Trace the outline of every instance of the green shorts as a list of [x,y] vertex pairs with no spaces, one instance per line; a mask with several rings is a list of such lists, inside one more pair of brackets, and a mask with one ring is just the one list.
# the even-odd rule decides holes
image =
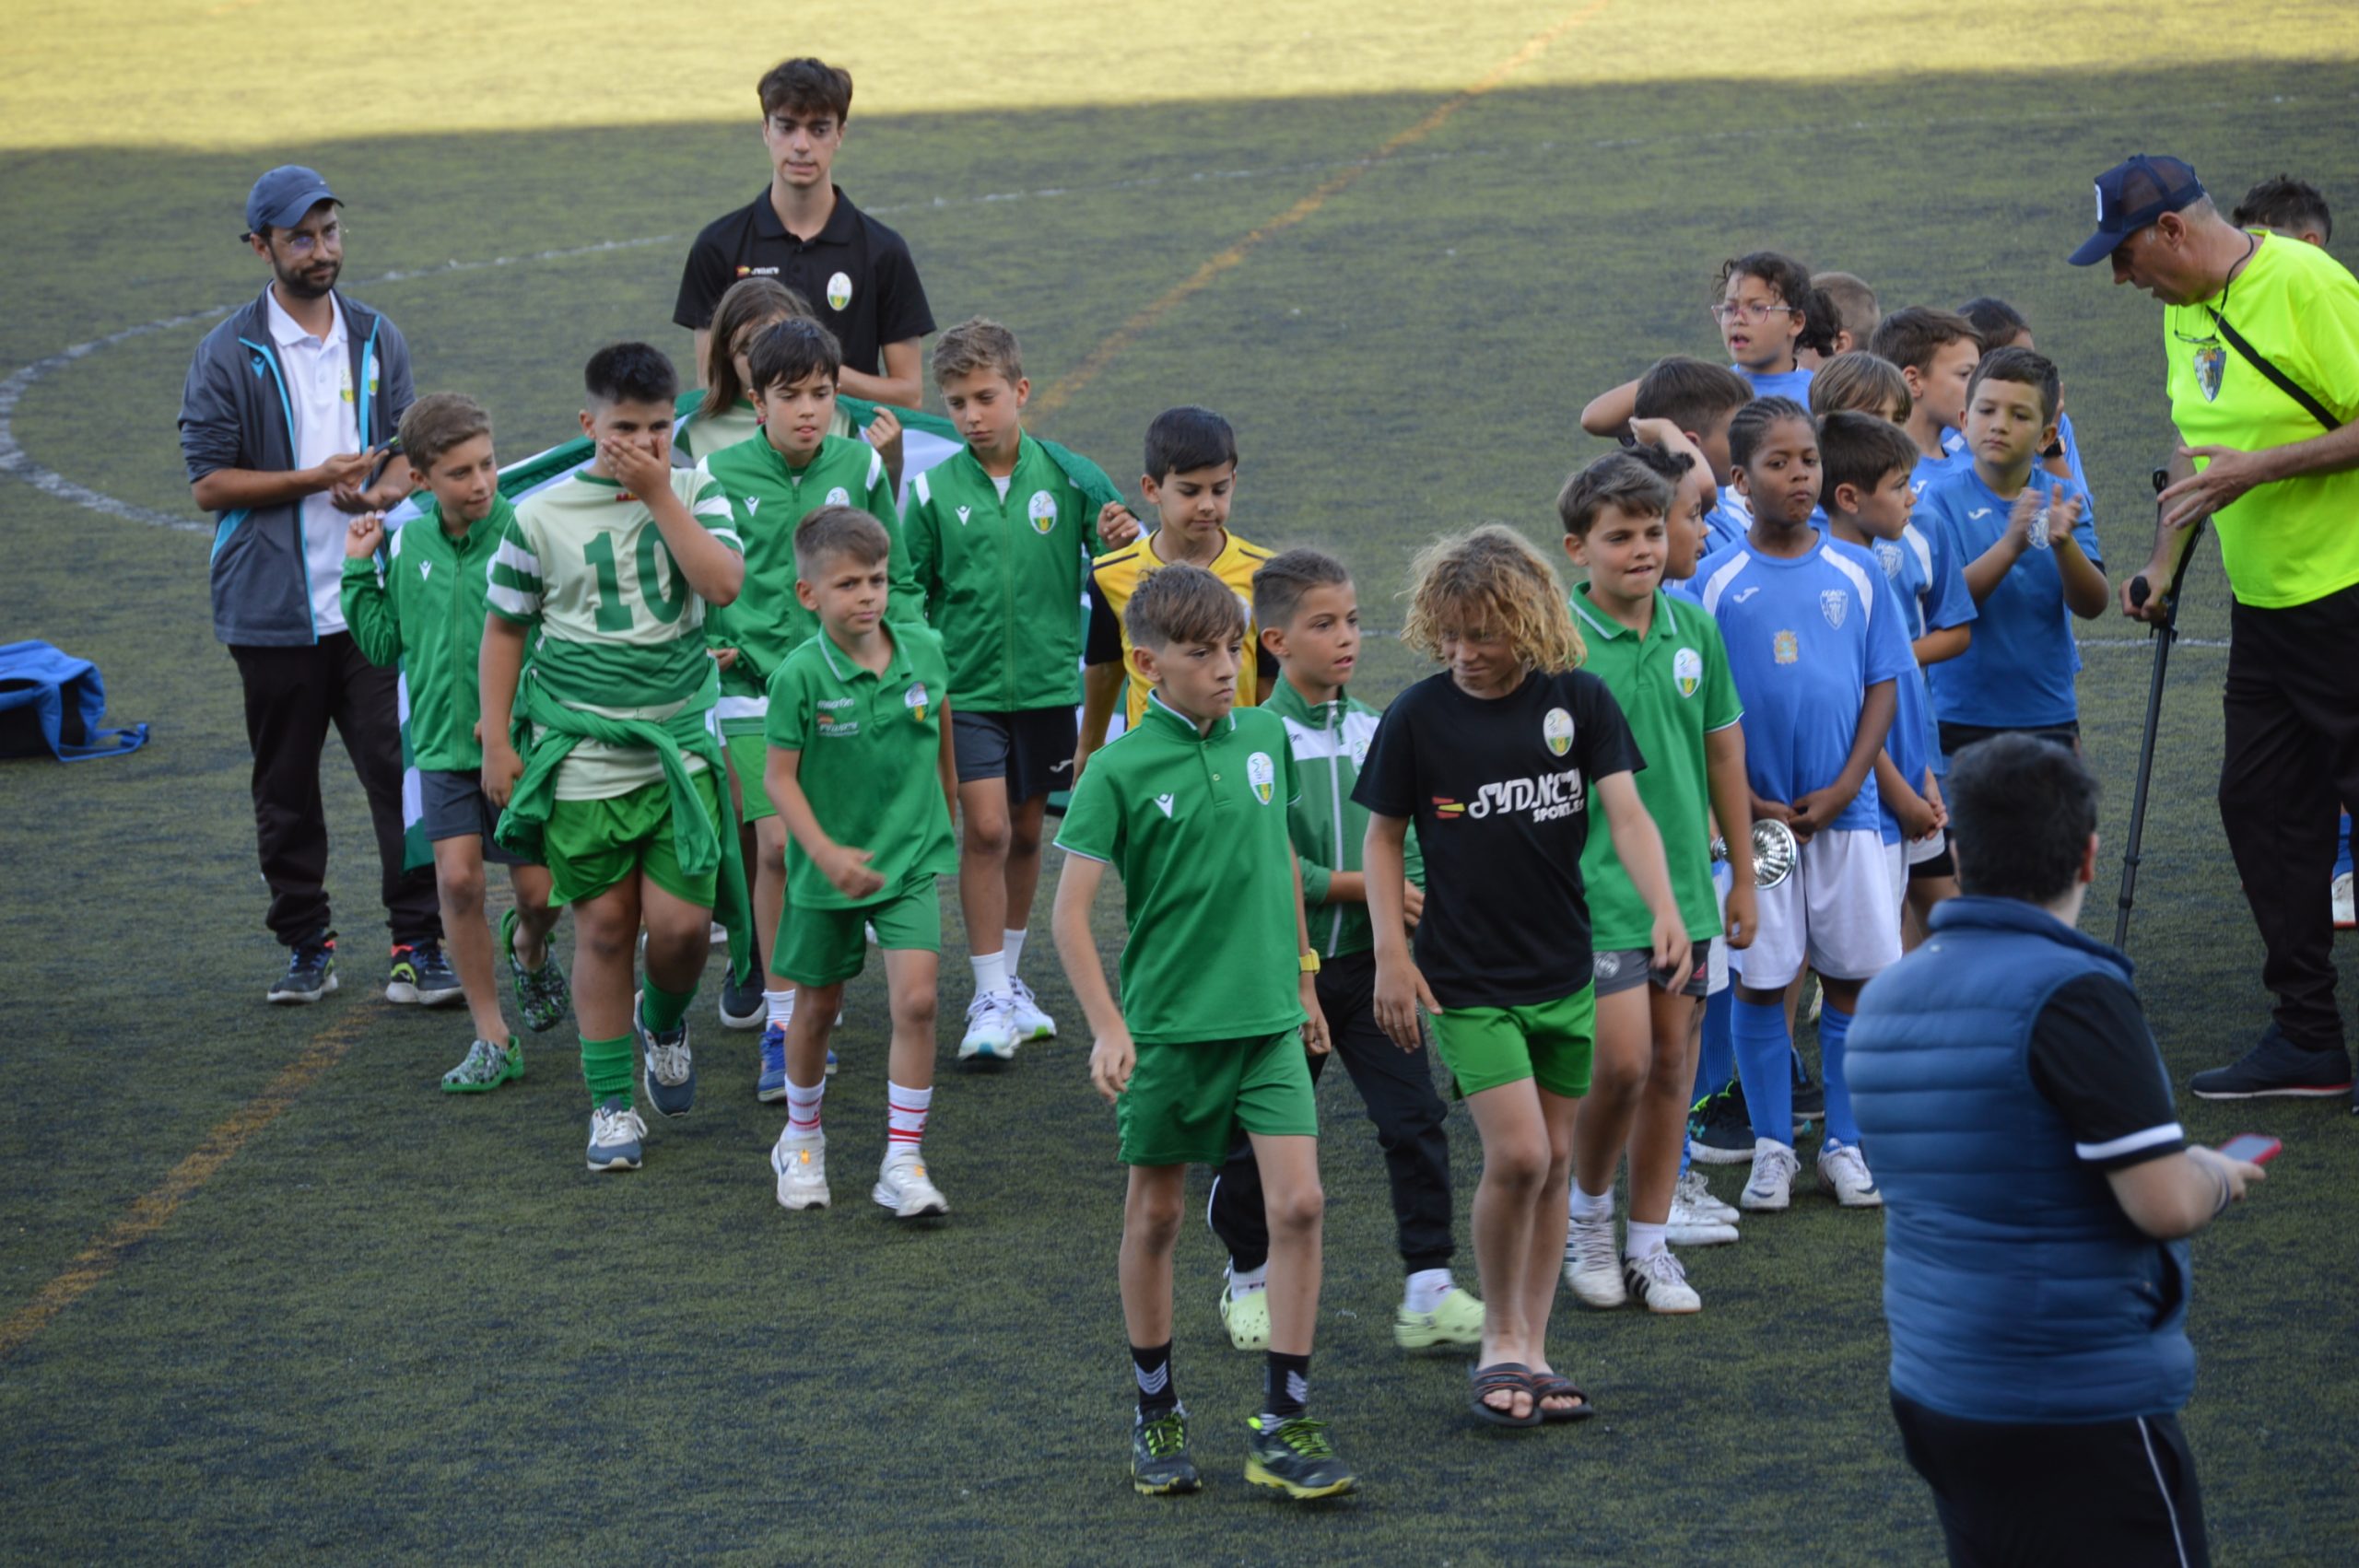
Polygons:
[[[615,887],[636,872],[684,902],[710,908],[719,884],[717,870],[694,878],[682,871],[676,855],[669,788],[660,779],[614,798],[553,802],[544,837],[544,859],[552,876],[552,903],[576,905]],[[709,767],[690,776],[709,818],[718,830],[722,820],[716,773]]]
[[1298,1027],[1277,1035],[1203,1043],[1139,1045],[1131,1081],[1116,1104],[1121,1162],[1132,1165],[1221,1164],[1226,1158],[1239,1132],[1267,1136],[1317,1136],[1315,1092]]
[[1595,1034],[1594,986],[1588,986],[1558,1000],[1519,1006],[1477,1006],[1452,1008],[1430,1017],[1439,1052],[1464,1096],[1531,1078],[1543,1090],[1565,1097],[1579,1097],[1590,1089]]
[[777,814],[767,792],[765,782],[769,743],[760,729],[745,733],[732,733],[724,730],[724,744],[731,769],[738,784],[741,825]]
[[770,962],[771,970],[802,986],[832,986],[855,977],[864,965],[865,926],[874,923],[881,950],[941,952],[942,928],[935,876],[922,872],[875,902],[851,907],[805,907],[790,905],[783,913]]

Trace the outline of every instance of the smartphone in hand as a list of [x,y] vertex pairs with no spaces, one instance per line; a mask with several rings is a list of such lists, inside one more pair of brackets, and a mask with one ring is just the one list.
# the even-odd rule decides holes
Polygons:
[[2228,1159],[2264,1166],[2282,1152],[2282,1141],[2258,1133],[2248,1133],[2236,1136],[2214,1151]]

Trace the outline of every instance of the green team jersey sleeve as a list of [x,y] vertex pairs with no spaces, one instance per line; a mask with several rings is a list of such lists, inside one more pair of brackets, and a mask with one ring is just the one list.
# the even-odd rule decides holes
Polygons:
[[373,665],[389,666],[399,661],[403,651],[400,615],[377,556],[346,559],[340,584],[341,607],[355,645]]
[[545,571],[534,528],[521,509],[511,516],[503,531],[488,568],[489,582],[487,603],[491,613],[511,623],[529,626],[540,620],[546,586]]
[[1110,752],[1101,752],[1074,788],[1056,842],[1062,850],[1116,866],[1118,872],[1125,837],[1121,798],[1113,776],[1117,769],[1106,765],[1112,759]]
[[738,532],[725,491],[701,462],[695,470],[672,470],[671,486],[694,519],[710,532],[741,556],[745,553],[743,539]]
[[917,483],[918,476],[911,474],[899,520],[888,593],[888,607],[897,601],[909,606],[908,618],[921,620],[939,631],[942,593],[938,525],[929,488]]
[[1705,692],[1704,729],[1708,734],[1738,724],[1743,717],[1743,705],[1734,683],[1724,642],[1715,618],[1701,615],[1691,622],[1682,622],[1683,629],[1692,628],[1704,646]]

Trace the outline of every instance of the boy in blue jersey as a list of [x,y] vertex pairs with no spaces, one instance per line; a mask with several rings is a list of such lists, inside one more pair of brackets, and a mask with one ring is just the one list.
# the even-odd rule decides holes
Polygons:
[[[1822,503],[1833,538],[1866,549],[1881,567],[1917,667],[1898,682],[1895,721],[1876,766],[1883,834],[1897,906],[1922,918],[1942,898],[1955,895],[1954,867],[1945,839],[1946,813],[1933,764],[1939,751],[1923,668],[1961,653],[1970,641],[1975,607],[1944,541],[1928,536],[1909,521],[1913,501],[1909,486],[1918,454],[1907,435],[1894,423],[1858,412],[1835,412],[1821,419]],[[1914,946],[1904,927],[1903,948]]]
[[[1802,357],[1806,354],[1821,358],[1835,355],[1840,322],[1835,303],[1798,262],[1777,252],[1760,252],[1731,258],[1721,265],[1714,287],[1714,301],[1706,309],[1719,325],[1731,370],[1745,381],[1752,395],[1805,399],[1813,372]],[[1637,382],[1625,382],[1594,397],[1581,411],[1580,426],[1592,436],[1617,437],[1636,412]]]
[[1943,443],[1945,435],[1963,427],[1967,388],[1984,348],[1971,322],[1958,313],[1925,307],[1908,307],[1885,317],[1872,335],[1871,352],[1900,368],[1912,400],[1905,427],[1920,454],[1912,479],[1912,492],[1921,501],[1926,486],[1961,463]]
[[1706,503],[1707,553],[1738,542],[1750,525],[1750,515],[1731,479],[1727,433],[1729,421],[1754,395],[1750,382],[1733,369],[1684,355],[1661,359],[1637,382],[1632,433],[1637,442],[1676,446],[1673,437],[1683,438],[1701,459],[1711,493]]
[[[1974,325],[1987,352],[2008,347],[2037,350],[2028,321],[2008,301],[1987,296],[1969,300],[1958,311]],[[2094,523],[2094,500],[2069,413],[2060,405],[2057,415],[2057,438],[2041,453],[2041,467],[2058,478],[2069,480],[2083,498],[2084,516]],[[1964,439],[1961,431],[1950,444],[1954,452],[1963,450]]]
[[1804,407],[1773,397],[1741,409],[1729,429],[1733,467],[1753,505],[1755,523],[1745,541],[1698,564],[1704,607],[1718,619],[1745,715],[1745,758],[1755,815],[1783,822],[1802,843],[1794,873],[1759,897],[1759,937],[1734,958],[1739,977],[1732,1023],[1735,1054],[1755,1133],[1753,1171],[1739,1204],[1755,1211],[1787,1209],[1798,1162],[1791,1145],[1791,1045],[1783,994],[1806,963],[1823,981],[1820,1029],[1827,1138],[1816,1159],[1820,1182],[1846,1207],[1876,1207],[1882,1200],[1860,1152],[1844,1072],[1844,1043],[1861,984],[1899,958],[1898,920],[1882,843],[1874,766],[1895,719],[1897,681],[1912,670],[1907,643],[1872,556],[1819,533],[1809,523],[1822,489],[1817,432]]
[[1965,418],[1970,465],[1933,482],[1920,499],[1928,532],[1939,532],[1958,562],[1979,614],[1971,647],[1931,671],[1931,685],[1942,752],[1953,757],[1965,746],[2003,731],[2028,731],[2077,748],[2079,731],[2073,677],[2080,664],[2071,622],[2102,615],[2111,599],[2095,532],[2069,484],[2037,467],[2038,452],[2054,439],[2059,378],[2053,363],[2028,350],[2009,347],[1986,356],[1973,375]]

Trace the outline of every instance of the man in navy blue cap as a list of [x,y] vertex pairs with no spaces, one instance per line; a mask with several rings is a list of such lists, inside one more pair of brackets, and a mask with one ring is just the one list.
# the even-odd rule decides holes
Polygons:
[[217,519],[209,570],[216,636],[230,649],[243,685],[260,862],[272,895],[267,924],[291,956],[267,994],[271,1002],[311,1002],[336,987],[319,765],[330,724],[337,729],[370,801],[393,945],[388,999],[426,1003],[456,1000],[462,992],[441,952],[439,907],[430,868],[405,872],[400,730],[395,671],[373,666],[356,648],[342,617],[340,586],[348,515],[389,509],[411,489],[407,462],[386,450],[413,396],[407,345],[390,321],[336,292],[344,240],[338,199],[318,171],[291,164],[267,171],[246,200],[244,240],[273,274],[262,294],[207,333],[191,363],[178,422],[194,502]]
[[2359,281],[2321,249],[2234,226],[2219,214],[2191,167],[2175,158],[2138,155],[2097,177],[2097,231],[2070,257],[2077,266],[2109,260],[2116,284],[2132,283],[2162,304],[2171,415],[2182,440],[2166,490],[2142,603],[2125,582],[2120,603],[2129,616],[2160,622],[2164,593],[2201,518],[2214,521],[2234,597],[2220,806],[2231,851],[2265,947],[2262,981],[2276,997],[2274,1018],[2255,1047],[2232,1065],[2196,1074],[2189,1087],[2203,1099],[2349,1095],[2353,1079],[2336,999],[2330,898],[2341,805],[2359,793]]

